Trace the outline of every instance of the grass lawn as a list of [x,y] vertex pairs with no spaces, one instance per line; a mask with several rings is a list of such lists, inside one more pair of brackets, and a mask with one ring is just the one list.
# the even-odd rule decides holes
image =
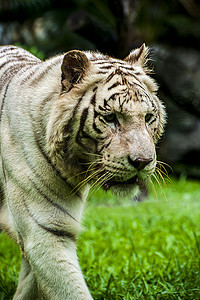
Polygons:
[[[83,222],[84,228],[79,238],[78,247],[79,260],[86,280],[94,299],[193,299],[200,299],[200,183],[183,179],[158,187],[151,190],[148,199],[142,202],[119,201],[110,194],[99,191],[89,199]],[[20,266],[20,254],[18,249],[5,234],[1,232],[0,237],[0,300],[11,299],[17,284],[17,278]]]

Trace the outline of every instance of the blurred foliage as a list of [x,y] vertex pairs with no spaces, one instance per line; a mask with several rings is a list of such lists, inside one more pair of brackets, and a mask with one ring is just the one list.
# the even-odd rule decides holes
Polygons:
[[22,45],[19,43],[15,43],[15,46],[20,47],[28,51],[40,59],[43,60],[45,59],[45,55],[43,51],[37,50],[39,49],[35,46],[33,46],[27,47],[29,46]]
[[197,41],[200,34],[200,8],[194,0],[170,0],[168,1],[162,0],[77,0],[60,1],[53,0],[0,0],[0,40],[6,44],[6,35],[8,39],[12,36],[13,42],[17,42],[31,46],[33,45],[44,51],[47,55],[70,49],[97,49],[103,52],[121,57],[123,57],[133,48],[140,45],[144,40],[148,45],[157,42],[175,45],[191,46],[200,49],[200,45]]

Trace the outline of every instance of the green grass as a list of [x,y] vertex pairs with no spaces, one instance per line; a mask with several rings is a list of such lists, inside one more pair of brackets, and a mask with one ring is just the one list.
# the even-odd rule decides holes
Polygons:
[[[118,200],[110,194],[99,191],[89,199],[83,222],[84,228],[79,238],[78,247],[79,260],[88,285],[94,299],[193,299],[200,299],[200,182],[181,180],[166,184],[161,188],[156,185],[156,193],[152,190],[147,200],[140,203]],[[19,252],[14,244],[2,233],[0,237],[0,300],[11,299],[17,283],[17,277],[19,270]]]

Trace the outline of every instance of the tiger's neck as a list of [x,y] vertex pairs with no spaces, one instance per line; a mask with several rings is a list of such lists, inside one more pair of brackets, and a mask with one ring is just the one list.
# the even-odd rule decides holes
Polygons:
[[[17,110],[13,114],[11,118],[18,120],[19,127],[23,128],[23,137],[19,137],[19,142],[27,154],[27,161],[30,156],[32,161],[27,166],[34,171],[32,177],[32,188],[37,196],[35,199],[32,199],[33,192],[30,198],[26,200],[31,214],[37,213],[39,223],[47,228],[49,218],[53,219],[55,215],[55,220],[52,220],[52,227],[55,232],[68,227],[69,218],[74,225],[73,233],[76,237],[80,229],[80,222],[82,213],[89,189],[89,186],[78,186],[77,183],[70,180],[73,176],[73,169],[69,168],[69,172],[63,176],[62,172],[56,169],[49,157],[46,148],[46,133],[51,110],[54,102],[59,98],[61,91],[61,85],[60,80],[61,76],[61,72],[60,68],[62,57],[57,57],[52,60],[42,63],[39,68],[35,67],[34,79],[32,76],[25,81],[23,90],[19,88],[19,95],[17,95]],[[23,118],[18,119],[18,110],[24,111]],[[16,84],[20,85],[21,83],[18,76]],[[43,211],[47,211],[45,221]],[[36,188],[40,185],[40,189]],[[27,74],[32,71],[27,71]],[[39,78],[41,80],[35,80]]]

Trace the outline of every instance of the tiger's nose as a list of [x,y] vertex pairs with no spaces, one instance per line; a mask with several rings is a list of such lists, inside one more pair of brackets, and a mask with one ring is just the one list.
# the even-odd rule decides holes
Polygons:
[[149,163],[153,161],[153,158],[137,158],[133,160],[129,155],[128,159],[129,163],[135,168],[139,171],[140,170],[144,169]]

